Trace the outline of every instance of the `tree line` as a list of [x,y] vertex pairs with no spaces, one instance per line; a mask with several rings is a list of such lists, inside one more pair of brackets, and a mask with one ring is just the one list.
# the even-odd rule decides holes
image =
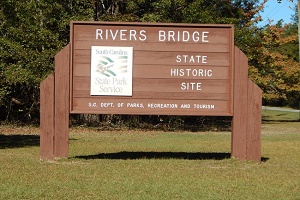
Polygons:
[[[140,22],[185,23],[210,24],[235,24],[235,45],[245,53],[249,60],[249,75],[252,80],[263,89],[263,105],[269,105],[298,107],[300,97],[298,43],[297,12],[295,5],[295,14],[290,24],[283,24],[281,20],[274,25],[259,26],[258,23],[261,19],[260,15],[267,0],[261,2],[257,0],[132,0],[63,0],[59,1],[51,0],[1,0],[0,5],[0,116],[1,122],[26,121],[31,123],[39,121],[39,83],[54,71],[54,55],[69,43],[69,27],[70,21],[107,21]],[[99,121],[126,121],[123,117],[101,116],[94,117]],[[139,123],[144,120],[153,121],[161,120],[161,118],[154,118],[150,116],[130,118],[133,122]],[[167,121],[180,124],[192,119],[185,118],[168,117]],[[73,119],[79,121],[90,117],[78,116]],[[201,116],[198,120],[204,119]]]

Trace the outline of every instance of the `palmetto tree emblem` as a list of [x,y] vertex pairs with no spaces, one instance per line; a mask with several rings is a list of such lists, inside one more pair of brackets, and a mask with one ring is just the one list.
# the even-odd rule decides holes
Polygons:
[[116,76],[116,73],[113,71],[112,71],[115,64],[113,60],[110,58],[106,56],[102,56],[99,61],[97,65],[97,69],[96,71],[108,77],[112,76]]
[[117,71],[120,73],[126,73],[127,71],[127,56],[118,56],[117,59],[118,62],[117,63],[113,61],[110,57],[105,56],[101,56],[96,68],[97,68],[96,71],[97,72],[103,75],[108,77],[113,76],[117,76]]

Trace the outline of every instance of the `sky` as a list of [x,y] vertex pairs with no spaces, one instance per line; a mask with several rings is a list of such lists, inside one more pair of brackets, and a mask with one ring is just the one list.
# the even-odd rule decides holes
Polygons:
[[268,1],[265,6],[264,10],[261,14],[263,21],[258,24],[261,26],[263,26],[269,24],[268,18],[269,19],[274,21],[270,23],[272,24],[276,24],[279,20],[283,19],[284,20],[283,24],[291,22],[291,18],[295,13],[295,11],[293,10],[295,6],[295,3],[299,0],[293,0],[295,2],[290,2],[291,0],[281,0],[281,3],[278,3],[277,0],[268,0]]

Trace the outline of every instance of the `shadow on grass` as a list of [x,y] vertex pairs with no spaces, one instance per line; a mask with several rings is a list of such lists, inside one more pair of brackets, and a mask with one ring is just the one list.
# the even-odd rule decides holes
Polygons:
[[[96,159],[118,159],[122,160],[133,159],[176,159],[197,160],[222,160],[231,158],[231,154],[229,153],[224,153],[210,152],[206,153],[200,152],[193,153],[185,152],[133,152],[121,151],[123,152],[111,153],[103,153],[92,155],[79,156],[75,156],[74,158],[85,159],[85,160]],[[265,162],[269,160],[269,158],[263,157],[261,157],[261,162]]]
[[230,153],[199,153],[177,152],[132,152],[122,151],[124,152],[110,153],[102,153],[94,155],[78,156],[74,158],[87,159],[85,160],[92,159],[125,159],[123,160],[130,159],[177,159],[198,160],[221,160],[230,158]]
[[40,139],[39,135],[1,135],[0,133],[0,149],[13,148],[18,148],[32,146],[39,146],[40,144]]

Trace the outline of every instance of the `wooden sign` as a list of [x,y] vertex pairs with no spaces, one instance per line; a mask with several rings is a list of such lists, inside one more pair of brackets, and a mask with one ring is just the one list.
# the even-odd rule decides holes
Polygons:
[[170,115],[202,115],[231,116],[233,112],[232,102],[233,98],[233,51],[234,47],[233,38],[233,25],[210,25],[127,23],[95,22],[71,22],[71,102],[70,109],[71,113],[131,114],[144,114],[149,115],[153,114]]
[[69,114],[76,113],[161,115],[193,115],[216,116],[232,116],[231,156],[239,159],[261,161],[261,106],[262,90],[248,78],[248,59],[234,44],[233,25],[162,24],[140,23],[84,22],[71,22],[71,33],[70,43],[55,56],[55,72],[42,82],[40,87],[41,99],[41,114],[40,125],[41,129],[40,146],[40,155],[42,159],[48,159],[68,157],[68,144]]

